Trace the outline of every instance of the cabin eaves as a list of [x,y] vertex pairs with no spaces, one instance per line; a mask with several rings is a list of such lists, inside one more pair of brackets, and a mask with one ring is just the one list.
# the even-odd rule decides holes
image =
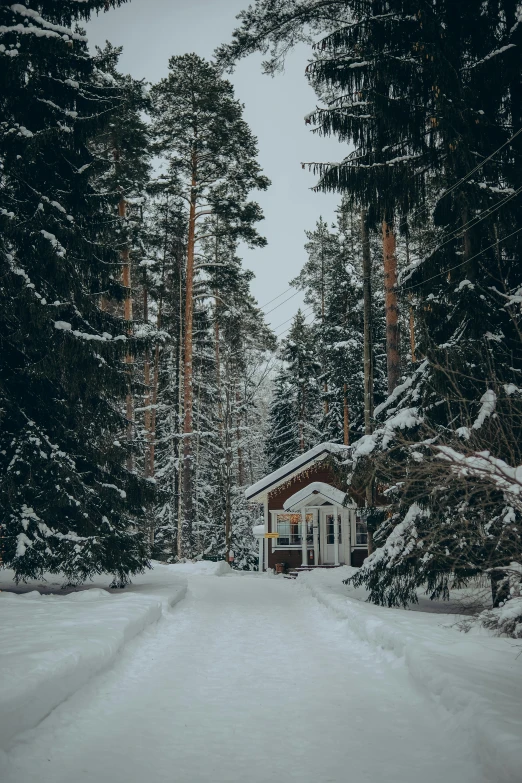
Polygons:
[[249,500],[262,502],[267,493],[292,476],[297,474],[306,467],[313,463],[318,462],[333,454],[342,454],[346,452],[347,447],[342,445],[324,441],[296,458],[249,487],[245,491],[245,496]]

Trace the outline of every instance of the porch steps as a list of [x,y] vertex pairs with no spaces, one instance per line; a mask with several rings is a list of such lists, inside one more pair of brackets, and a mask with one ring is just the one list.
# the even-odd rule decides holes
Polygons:
[[285,574],[285,578],[294,579],[298,577],[299,573],[312,571],[316,569],[332,569],[341,567],[340,565],[326,564],[324,565],[316,565],[296,567],[296,568],[289,571]]

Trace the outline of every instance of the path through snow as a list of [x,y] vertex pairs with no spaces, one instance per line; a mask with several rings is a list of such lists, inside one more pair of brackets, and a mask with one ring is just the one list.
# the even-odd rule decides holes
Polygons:
[[149,629],[127,647],[115,667],[96,678],[51,713],[36,729],[24,733],[4,758],[3,783],[227,783],[264,783],[295,780],[301,783],[441,783],[486,783],[474,755],[472,741],[463,728],[456,727],[447,713],[417,691],[405,667],[392,656],[359,640],[346,625],[312,597],[304,586],[281,579],[266,579],[252,575],[208,576],[190,576],[187,597],[160,624]]

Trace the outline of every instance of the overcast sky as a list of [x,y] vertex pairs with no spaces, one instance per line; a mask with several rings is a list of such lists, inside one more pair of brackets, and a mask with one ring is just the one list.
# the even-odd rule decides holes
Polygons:
[[[265,218],[259,227],[268,240],[267,248],[243,251],[244,264],[257,275],[252,284],[253,293],[261,306],[288,288],[288,281],[298,274],[306,258],[303,246],[305,241],[304,231],[312,229],[320,215],[331,221],[339,200],[336,194],[318,194],[310,191],[315,181],[314,175],[301,168],[301,162],[338,160],[346,151],[335,140],[316,137],[304,123],[304,117],[315,105],[315,95],[303,75],[309,51],[304,45],[291,53],[284,74],[271,78],[261,73],[261,56],[255,55],[241,62],[230,79],[234,83],[237,97],[245,104],[245,118],[259,140],[260,163],[273,185],[268,191],[254,196],[263,207]],[[155,82],[167,74],[169,56],[193,52],[210,59],[216,46],[229,40],[236,23],[235,16],[249,4],[249,0],[132,0],[128,4],[92,19],[87,28],[91,46],[102,45],[107,40],[124,47],[119,69],[135,77]],[[294,314],[302,300],[300,294],[267,316],[267,321],[276,327]],[[265,309],[270,310],[291,295],[293,291]]]

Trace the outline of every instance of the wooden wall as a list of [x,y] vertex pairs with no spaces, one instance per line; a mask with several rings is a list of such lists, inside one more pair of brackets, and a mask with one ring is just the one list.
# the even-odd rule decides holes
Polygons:
[[[340,486],[331,469],[323,463],[319,462],[311,467],[308,471],[304,471],[291,479],[288,484],[279,487],[269,494],[268,511],[282,510],[284,502],[290,497],[313,482],[324,482],[344,491],[344,487]],[[290,570],[302,565],[302,547],[285,549],[281,548],[272,551],[272,545],[269,541],[268,568],[275,568],[276,563],[287,563]],[[367,555],[367,550],[355,550],[352,554],[352,566],[360,566]],[[313,552],[308,552],[308,565],[314,565]],[[272,527],[272,519],[269,513],[269,532],[277,532]]]

